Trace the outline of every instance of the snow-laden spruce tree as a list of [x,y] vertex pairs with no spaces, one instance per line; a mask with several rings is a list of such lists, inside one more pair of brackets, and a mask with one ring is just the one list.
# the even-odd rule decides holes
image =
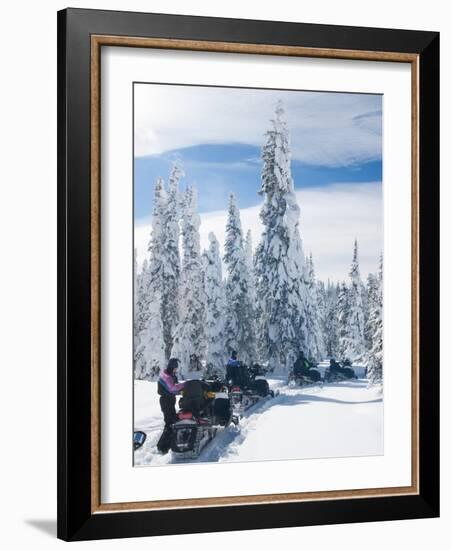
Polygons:
[[179,297],[180,275],[181,267],[179,247],[181,207],[179,188],[179,179],[185,175],[178,162],[175,162],[171,171],[168,185],[166,205],[164,213],[164,240],[162,268],[163,268],[162,278],[163,282],[162,289],[162,317],[166,359],[169,359],[173,344],[173,336],[179,320]]
[[179,322],[174,333],[173,345],[170,357],[178,358],[180,362],[181,373],[185,378],[194,373],[198,373],[203,370],[202,361],[204,359],[206,346],[205,339],[205,300],[203,267],[201,258],[199,229],[201,221],[197,209],[197,195],[194,187],[187,187],[184,199],[182,221],[182,234],[183,252],[181,286],[179,297],[180,305]]
[[326,356],[330,358],[336,358],[340,357],[339,344],[338,299],[340,287],[339,285],[335,285],[328,280],[327,288],[325,286],[325,303],[323,323],[323,332],[325,340]]
[[366,355],[366,359],[365,364],[367,364],[369,353],[372,347],[373,343],[373,334],[374,332],[373,327],[370,321],[372,311],[377,300],[378,290],[378,274],[373,273],[369,273],[367,279],[366,290],[367,302],[366,300],[365,322],[364,335],[365,339]]
[[135,291],[134,289],[135,297],[134,322],[134,332],[139,342],[139,335],[145,328],[148,317],[148,297],[147,293],[148,277],[148,260],[144,259],[141,269],[137,274],[136,278]]
[[364,327],[365,327],[363,295],[363,284],[360,277],[360,273],[358,251],[358,244],[355,239],[353,257],[350,270],[349,303],[348,331],[347,336],[347,344],[344,357],[353,361],[359,361],[363,362],[365,359],[365,350]]
[[137,250],[135,246],[134,253],[134,259],[133,274],[134,278],[133,287],[134,291],[133,300],[133,310],[134,314],[133,329],[133,349],[135,350],[139,343],[139,333],[137,321],[138,305],[138,286],[139,276],[137,256]]
[[323,352],[322,357],[323,359],[328,356],[326,345],[327,343],[327,336],[325,332],[325,327],[327,311],[327,290],[325,285],[323,281],[317,279],[316,290],[317,294],[317,298],[318,314],[320,325],[320,329],[322,334],[323,344]]
[[250,228],[246,235],[244,246],[244,254],[246,269],[245,275],[246,279],[246,314],[245,333],[246,331],[245,338],[246,342],[244,352],[248,365],[258,361],[257,334],[256,311],[256,291],[255,284],[252,233]]
[[322,317],[320,307],[320,299],[318,291],[318,284],[316,278],[312,254],[310,254],[306,261],[307,269],[307,275],[306,282],[308,290],[307,313],[306,317],[307,329],[309,336],[309,357],[316,361],[320,361],[325,355],[325,346],[322,322]]
[[225,342],[226,352],[236,351],[239,360],[248,363],[253,360],[255,336],[254,329],[254,316],[251,301],[249,284],[251,276],[248,272],[248,262],[246,258],[240,216],[234,193],[230,193],[224,249],[224,262],[227,273],[225,289],[226,305]]
[[142,289],[137,288],[143,299],[142,310],[144,319],[137,319],[138,323],[142,321],[144,326],[139,335],[139,343],[135,350],[135,377],[141,379],[154,379],[158,376],[159,372],[165,365],[165,359],[163,329],[161,314],[163,280],[162,275],[163,271],[162,264],[164,256],[164,226],[166,203],[167,198],[162,178],[156,179],[154,194],[154,208],[152,218],[152,230],[148,248],[149,254],[149,261],[146,271],[143,270],[141,283]]
[[338,359],[341,360],[348,358],[349,341],[348,336],[348,326],[350,314],[349,289],[344,281],[338,284],[338,291],[336,309],[337,315],[338,355]]
[[206,359],[207,371],[209,375],[215,374],[220,375],[224,374],[224,369],[226,358],[224,336],[224,326],[225,306],[224,285],[222,273],[222,265],[219,244],[214,233],[210,232],[208,236],[209,242],[209,248],[205,250],[202,257],[204,266],[204,279],[206,300],[205,309],[205,335],[207,346]]
[[306,269],[299,229],[300,210],[296,200],[291,172],[291,155],[288,131],[282,104],[278,102],[271,128],[266,134],[267,138],[262,150],[263,168],[260,194],[265,198],[260,214],[263,227],[262,237],[256,252],[255,266],[257,297],[259,302],[260,320],[260,339],[262,360],[268,362],[270,368],[284,372],[290,369],[300,349],[308,355],[310,350],[306,325],[306,318],[307,291],[305,283]]
[[253,250],[252,233],[250,229],[246,232],[246,237],[244,243],[244,252],[248,281],[248,292],[251,300],[254,305],[256,292],[255,286],[254,271]]
[[368,354],[367,371],[370,385],[378,384],[382,384],[383,378],[383,260],[381,254],[380,261],[380,266],[376,282],[377,282],[371,306],[369,318],[369,328],[372,334],[371,343],[371,348]]
[[154,380],[158,377],[160,370],[164,369],[166,363],[165,358],[163,334],[163,325],[161,319],[161,295],[158,289],[156,288],[151,291],[151,297],[148,303],[148,318],[146,327],[140,336],[139,343],[135,350],[135,378],[139,379]]

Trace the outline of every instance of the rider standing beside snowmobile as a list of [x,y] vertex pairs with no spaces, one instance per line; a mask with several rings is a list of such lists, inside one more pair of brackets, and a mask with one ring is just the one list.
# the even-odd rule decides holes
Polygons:
[[178,360],[174,358],[171,358],[166,369],[161,372],[158,381],[158,393],[160,396],[160,406],[164,416],[165,426],[167,427],[174,423],[177,417],[175,408],[176,400],[176,394],[182,390],[184,386],[184,382],[178,384],[177,376]]
[[157,448],[159,452],[165,454],[169,451],[172,432],[172,424],[177,420],[177,416],[175,408],[176,400],[176,394],[184,388],[184,382],[178,383],[177,377],[178,359],[171,358],[166,369],[160,373],[158,381],[158,393],[160,396],[160,406],[163,413],[165,425],[164,429],[157,444]]

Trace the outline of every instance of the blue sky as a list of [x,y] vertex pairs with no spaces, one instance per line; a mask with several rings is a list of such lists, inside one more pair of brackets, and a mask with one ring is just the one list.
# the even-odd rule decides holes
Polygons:
[[134,84],[134,176],[135,234],[139,263],[144,259],[149,234],[154,182],[158,176],[167,181],[174,160],[179,160],[185,173],[181,187],[193,183],[198,191],[198,203],[201,216],[201,246],[207,245],[207,231],[214,230],[221,244],[225,211],[229,194],[234,191],[241,211],[243,226],[253,230],[255,246],[261,231],[258,213],[262,199],[259,195],[261,166],[261,150],[277,101],[282,99],[291,140],[292,172],[301,212],[301,232],[305,251],[314,253],[318,273],[323,278],[339,279],[347,276],[354,237],[361,243],[362,276],[376,269],[383,244],[382,209],[382,128],[383,96],[374,94],[337,93],[320,91],[295,91],[150,84]]
[[[241,209],[259,204],[261,200],[259,194],[261,169],[260,148],[252,145],[235,143],[228,144],[203,144],[167,152],[162,154],[135,158],[134,166],[135,172],[135,218],[140,219],[147,217],[151,214],[153,197],[153,183],[159,176],[166,180],[175,159],[179,160],[185,172],[181,187],[187,183],[195,183],[198,190],[198,199],[199,213],[226,209],[229,193],[234,192]],[[322,166],[305,164],[298,160],[292,160],[292,173],[296,189],[311,187],[322,187],[337,183],[370,182],[382,180],[382,160],[374,160],[348,166]]]

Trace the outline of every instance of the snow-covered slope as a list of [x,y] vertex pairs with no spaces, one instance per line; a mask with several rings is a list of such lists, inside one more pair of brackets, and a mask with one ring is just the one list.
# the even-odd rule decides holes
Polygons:
[[[231,425],[219,433],[205,448],[196,462],[250,461],[353,456],[366,456],[383,454],[383,408],[382,397],[377,388],[367,389],[367,380],[358,380],[326,385],[322,387],[290,388],[279,379],[271,379],[270,385],[279,389],[280,395],[256,405],[245,413],[238,426]],[[157,454],[155,446],[163,427],[162,418],[157,397],[155,382],[135,381],[135,429],[141,429],[149,435],[143,448],[135,452],[135,465],[165,464],[173,462],[170,452],[164,456]]]

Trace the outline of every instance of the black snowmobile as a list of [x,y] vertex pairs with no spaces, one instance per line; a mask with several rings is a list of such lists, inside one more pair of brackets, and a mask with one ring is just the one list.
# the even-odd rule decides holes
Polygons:
[[357,379],[354,369],[353,369],[349,360],[345,360],[342,367],[339,363],[332,359],[330,365],[330,367],[326,369],[325,374],[325,381],[329,383],[340,382],[353,379]]
[[219,428],[228,426],[232,422],[238,423],[238,419],[233,416],[231,400],[223,383],[218,380],[188,380],[185,384],[179,404],[180,410],[177,415],[178,419],[172,426],[171,450],[177,459],[196,459],[207,443],[214,438]]
[[291,385],[304,386],[314,384],[322,383],[322,379],[321,374],[317,368],[317,363],[312,363],[304,358],[304,356],[300,356],[296,361],[293,366],[292,370],[288,377],[288,384]]
[[239,363],[239,366],[227,366],[227,383],[234,413],[239,416],[243,414],[248,409],[263,399],[270,397],[274,397],[275,393],[270,388],[268,382],[264,376],[262,368],[257,364],[252,365],[252,367]]

